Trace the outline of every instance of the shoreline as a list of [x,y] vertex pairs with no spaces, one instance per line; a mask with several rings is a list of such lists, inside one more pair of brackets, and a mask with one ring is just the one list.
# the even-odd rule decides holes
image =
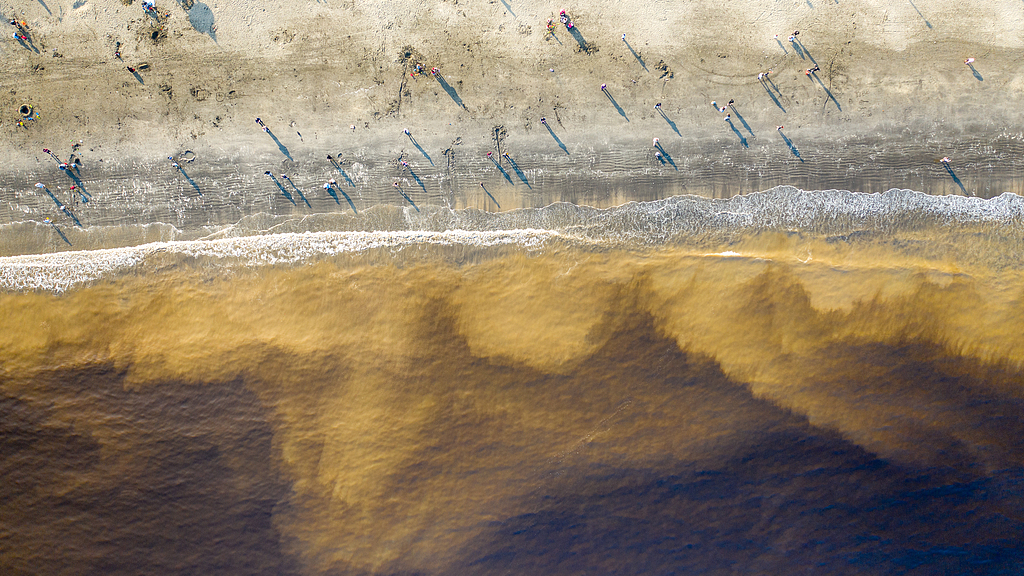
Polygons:
[[[213,6],[217,33],[194,30],[185,11],[171,4],[160,41],[149,41],[142,8],[115,0],[92,0],[73,9],[71,2],[49,2],[50,16],[38,4],[24,9],[41,51],[15,50],[3,66],[14,82],[2,105],[0,148],[8,160],[0,169],[0,223],[65,217],[34,185],[42,181],[88,226],[167,223],[186,230],[205,225],[226,225],[254,213],[296,214],[350,210],[325,194],[321,184],[332,176],[350,193],[358,211],[377,204],[404,204],[394,182],[417,204],[501,211],[562,201],[601,207],[686,194],[723,198],[788,185],[807,190],[837,189],[871,193],[895,188],[990,198],[1006,192],[1024,195],[1024,76],[1014,22],[1024,25],[1024,11],[998,2],[984,8],[940,11],[878,21],[880,2],[820,3],[817,8],[738,5],[722,16],[694,1],[666,7],[660,17],[631,4],[600,2],[574,12],[579,39],[558,26],[555,39],[543,39],[543,22],[554,7],[540,2],[520,6],[398,3],[361,6],[342,1],[284,9]],[[67,179],[41,150],[46,146],[66,158],[73,142],[81,142],[81,181],[92,200],[76,206]],[[262,173],[288,174],[310,202],[289,199]],[[121,38],[124,62],[151,64],[137,82],[111,55],[114,39]],[[443,83],[428,76],[412,79],[407,72],[415,61],[440,64]],[[41,116],[24,130],[13,123],[19,103],[30,103]],[[758,32],[804,27],[799,42],[787,43]],[[196,152],[184,175],[171,167],[167,156]],[[729,124],[709,104],[736,99]],[[352,186],[325,158],[340,154]],[[275,134],[272,140],[252,122],[259,115]],[[813,61],[822,69],[813,79],[802,72]],[[771,67],[771,83],[762,85],[756,74]],[[976,69],[963,65],[963,54],[977,55]],[[654,156],[653,137],[661,143],[664,163]],[[492,150],[503,171],[483,155]],[[951,156],[950,171],[937,161]],[[480,192],[482,181],[496,203]],[[504,136],[496,147],[494,129]]]

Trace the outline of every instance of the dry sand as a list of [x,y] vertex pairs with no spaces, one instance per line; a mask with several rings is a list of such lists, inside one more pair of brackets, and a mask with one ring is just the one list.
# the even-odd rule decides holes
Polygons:
[[[783,185],[875,192],[893,188],[990,197],[1005,192],[1024,193],[1024,101],[1024,1],[919,0],[593,1],[580,5],[504,0],[355,2],[350,0],[158,2],[162,25],[134,0],[2,0],[0,14],[28,22],[32,43],[23,46],[9,34],[3,42],[3,95],[0,107],[0,223],[65,218],[34,184],[42,181],[90,227],[164,222],[183,229],[234,222],[244,214],[349,211],[324,193],[322,182],[335,176],[361,211],[379,204],[405,204],[392,185],[397,181],[416,205],[505,210],[561,200],[603,206],[689,193],[722,197]],[[66,177],[42,148],[66,159],[77,141],[89,204],[75,203]],[[293,193],[293,205],[263,173],[288,173],[310,204]],[[553,38],[545,35],[545,21],[565,8],[576,24],[576,37],[559,24]],[[166,159],[187,150],[197,154],[183,176]],[[408,74],[416,62],[440,69],[444,82]],[[735,100],[731,126],[710,104]],[[19,106],[32,105],[40,117],[19,128]],[[348,181],[327,162],[326,154],[342,154]],[[651,139],[658,138],[668,158],[656,159]],[[772,86],[762,86],[757,73],[771,69]],[[258,129],[255,117],[263,119],[278,141]],[[803,72],[816,62],[820,69],[813,78]],[[125,69],[145,65],[137,79]],[[505,174],[484,154],[493,151]],[[938,160],[946,155],[952,159],[948,172]],[[113,57],[119,40],[123,62]],[[787,40],[798,29],[798,45]],[[401,155],[413,173],[397,163]]]

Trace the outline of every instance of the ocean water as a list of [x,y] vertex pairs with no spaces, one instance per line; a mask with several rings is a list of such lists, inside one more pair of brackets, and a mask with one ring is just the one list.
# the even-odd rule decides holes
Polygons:
[[[188,240],[0,258],[0,572],[7,574],[1016,574],[1024,570],[1024,337],[1024,198],[1009,193],[988,200],[895,190],[874,194],[781,188],[725,200],[677,197],[601,210],[566,204],[494,214],[468,209],[378,207],[358,217],[327,215],[297,219],[259,214]],[[120,244],[116,231],[90,230]]]

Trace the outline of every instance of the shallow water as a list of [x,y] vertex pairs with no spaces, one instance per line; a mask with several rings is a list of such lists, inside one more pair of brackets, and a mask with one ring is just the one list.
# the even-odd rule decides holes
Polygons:
[[380,208],[360,220],[255,216],[197,239],[0,259],[0,419],[4,496],[0,501],[1,564],[5,573],[448,574],[710,573],[819,571],[833,573],[1015,573],[1022,568],[1024,417],[1021,259],[1024,200],[1011,194],[987,200],[893,191],[879,195],[781,188],[727,200],[680,197],[601,210],[566,204],[494,214],[473,210]]

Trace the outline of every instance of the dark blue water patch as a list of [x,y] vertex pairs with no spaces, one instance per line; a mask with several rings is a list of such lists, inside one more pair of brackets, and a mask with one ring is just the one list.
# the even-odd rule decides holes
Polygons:
[[[641,327],[615,338],[587,363],[592,374],[617,373],[639,399],[641,388],[669,383],[699,414],[721,409],[721,418],[702,433],[726,432],[732,422],[757,422],[756,430],[741,442],[719,453],[723,459],[680,461],[662,468],[619,468],[583,464],[560,471],[529,511],[481,526],[484,536],[466,548],[460,574],[729,574],[742,573],[913,574],[1013,574],[1024,565],[1024,499],[1024,469],[1014,464],[990,472],[975,463],[967,450],[940,457],[935,465],[916,465],[886,460],[773,404],[754,398],[745,387],[729,380],[714,363],[687,356]],[[1020,402],[975,391],[978,377],[1001,383],[1012,381],[1014,375],[975,361],[946,356],[936,347],[920,345],[908,347],[851,347],[850,358],[894,364],[891,382],[846,382],[846,389],[865,396],[896,389],[907,395],[928,391],[916,400],[926,404],[944,398],[981,410],[965,418],[964,426],[975,426],[991,412],[1017,411],[1013,428],[993,431],[993,441],[1020,455]]]
[[[929,491],[963,492],[957,474],[944,469],[925,481],[913,471],[877,461],[870,455],[835,438],[781,435],[768,435],[764,444],[750,446],[750,453],[711,471],[690,468],[669,476],[638,482],[647,472],[624,469],[616,480],[592,481],[548,498],[539,510],[505,519],[488,540],[478,543],[480,554],[466,562],[466,573],[574,574],[578,573],[671,574],[799,573],[810,567],[828,574],[1008,574],[1020,568],[1024,548],[1019,539],[1024,523],[997,512],[1000,508],[1018,513],[1021,504],[975,490],[994,487],[1003,477],[974,480],[965,500],[929,497]],[[801,474],[800,468],[824,464],[824,473],[812,480]],[[876,507],[879,500],[888,501],[889,506]]]

